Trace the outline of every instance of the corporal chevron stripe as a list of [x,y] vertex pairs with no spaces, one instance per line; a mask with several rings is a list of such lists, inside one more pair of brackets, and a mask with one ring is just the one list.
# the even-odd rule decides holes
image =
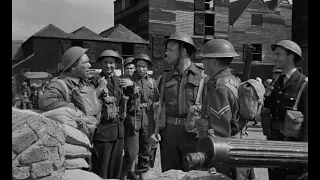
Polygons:
[[221,116],[229,110],[230,110],[230,106],[228,105],[224,107],[219,111],[217,111],[210,107],[209,109],[209,113],[210,112],[214,115],[215,115],[219,120]]

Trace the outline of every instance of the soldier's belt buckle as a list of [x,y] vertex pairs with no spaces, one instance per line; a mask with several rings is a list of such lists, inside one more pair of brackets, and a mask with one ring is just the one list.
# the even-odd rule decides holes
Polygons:
[[180,120],[182,119],[178,118],[175,118],[176,122],[175,120],[175,125],[180,126]]

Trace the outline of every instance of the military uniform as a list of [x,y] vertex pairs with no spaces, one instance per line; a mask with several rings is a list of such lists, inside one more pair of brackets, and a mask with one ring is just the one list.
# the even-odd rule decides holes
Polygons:
[[[169,70],[166,75],[166,78],[159,81],[157,92],[154,98],[154,102],[157,102],[159,98],[159,94],[162,82],[165,81],[163,102],[165,103],[166,113],[166,126],[159,131],[161,137],[160,146],[162,172],[172,169],[183,170],[182,158],[188,153],[196,152],[197,145],[198,141],[197,134],[185,132],[184,122],[185,123],[190,106],[195,104],[197,94],[200,83],[202,69],[191,62],[190,66],[183,74],[179,74],[176,69]],[[148,128],[149,135],[154,134],[155,122],[153,118],[150,118]]]
[[[238,99],[234,93],[227,87],[226,82],[233,86],[237,88],[239,86],[240,82],[236,77],[232,75],[230,69],[228,68],[223,70],[222,70],[209,79],[207,83],[206,82],[207,93],[204,99],[201,114],[203,119],[209,119],[209,129],[213,129],[215,136],[230,138],[231,137],[237,138],[241,138],[241,131],[244,126],[239,123],[240,116],[239,113],[239,106]],[[251,172],[249,168],[231,168],[224,166],[215,166],[218,172],[222,173],[235,180],[246,179],[248,178]]]
[[[123,159],[122,174],[124,175],[128,173],[132,166],[138,154],[139,154],[138,158],[137,171],[139,174],[148,171],[151,165],[149,164],[150,156],[150,152],[148,146],[148,117],[153,116],[152,111],[154,90],[156,86],[155,80],[151,78],[147,75],[143,77],[139,77],[136,73],[130,78],[134,81],[134,86],[125,88],[124,94],[129,96],[127,116],[124,123],[125,127],[125,142],[124,149],[125,153]],[[133,91],[138,88],[139,89],[136,95]]]
[[[108,118],[108,110],[104,103],[102,107],[101,119],[94,134],[93,139],[94,151],[92,155],[92,171],[98,175],[102,178],[106,179],[115,178],[119,178],[121,169],[122,161],[122,157],[124,141],[124,130],[123,121],[117,114],[116,118]],[[118,86],[119,76],[113,75],[110,77],[106,76],[103,71],[101,73],[90,78],[90,82],[96,87],[98,87],[98,82],[100,78],[104,76],[107,81],[107,88],[109,91],[109,96],[112,96],[116,98],[115,105],[119,108],[120,103],[122,95],[122,89]],[[103,101],[104,92],[100,94],[99,99]]]
[[[271,122],[271,133],[267,137],[268,140],[284,141],[286,139],[281,132],[281,130],[284,126],[284,122],[286,110],[292,108],[294,104],[297,97],[298,92],[304,81],[306,76],[302,74],[297,70],[295,71],[283,86],[283,76],[281,76],[275,82],[273,91],[272,91],[270,96],[265,97],[264,105],[271,110],[272,117]],[[308,85],[306,85],[301,97],[298,107],[298,111],[301,111],[304,116],[304,120],[302,126],[301,134],[300,138],[290,138],[286,140],[293,141],[303,141],[308,142]],[[292,174],[297,174],[296,178],[298,178],[302,173],[303,168],[299,168],[291,170],[287,170],[284,168],[268,168],[270,179],[278,179],[285,180],[287,175]]]

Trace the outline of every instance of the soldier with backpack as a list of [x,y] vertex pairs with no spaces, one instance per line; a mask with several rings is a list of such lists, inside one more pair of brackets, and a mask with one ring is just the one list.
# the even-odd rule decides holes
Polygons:
[[[207,93],[202,104],[201,119],[197,122],[198,126],[207,126],[208,133],[215,135],[215,136],[241,138],[241,131],[246,126],[247,120],[243,118],[240,118],[240,106],[238,92],[238,88],[240,84],[239,80],[233,75],[232,75],[229,67],[234,57],[239,56],[235,51],[233,45],[225,39],[216,39],[208,41],[202,48],[204,71],[210,77],[206,84],[207,89]],[[247,180],[251,172],[249,168],[230,168],[222,165],[220,166],[215,166],[218,172],[222,173],[235,180]]]
[[[126,79],[120,79],[120,86],[126,87],[124,90],[124,94],[128,95],[129,99],[127,105],[127,115],[124,123],[125,129],[125,142],[124,149],[125,153],[123,159],[122,171],[120,179],[124,179],[127,174],[126,179],[138,179],[137,173],[142,180],[147,171],[154,165],[150,163],[151,156],[148,144],[148,119],[153,116],[152,112],[153,104],[153,97],[156,85],[155,80],[150,77],[147,73],[153,64],[150,58],[147,54],[139,54],[132,61],[136,67],[136,72],[130,78],[130,80]],[[138,154],[138,159],[137,168],[136,172],[132,172],[131,168],[137,156]]]

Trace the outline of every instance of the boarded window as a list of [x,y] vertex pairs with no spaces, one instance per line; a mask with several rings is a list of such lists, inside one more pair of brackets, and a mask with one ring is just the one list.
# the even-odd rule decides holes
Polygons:
[[204,35],[205,25],[205,14],[203,13],[196,13],[195,11],[194,16],[194,34],[197,35]]
[[251,45],[255,48],[254,49],[252,52],[253,57],[253,61],[262,61],[262,44],[253,44]]
[[261,26],[262,24],[262,20],[263,18],[261,14],[252,14],[252,25],[256,25]]
[[204,11],[205,9],[205,5],[204,0],[194,0],[194,10],[197,11]]

